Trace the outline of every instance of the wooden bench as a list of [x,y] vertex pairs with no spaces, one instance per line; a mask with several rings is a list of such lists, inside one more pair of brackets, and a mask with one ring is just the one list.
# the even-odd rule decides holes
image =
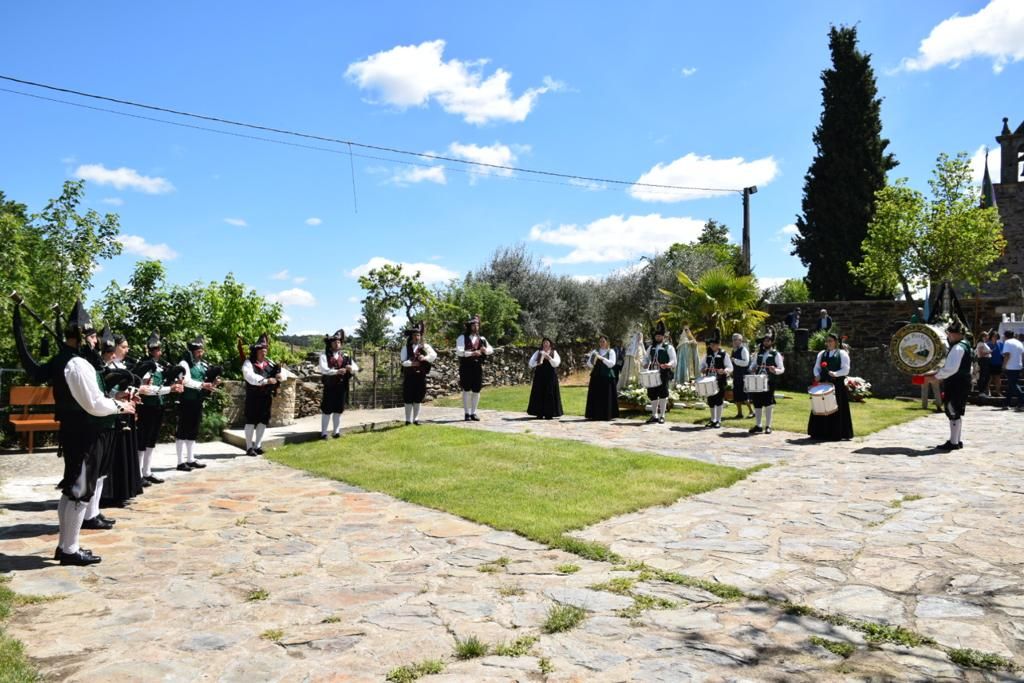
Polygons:
[[21,386],[11,388],[9,402],[11,406],[23,406],[22,414],[11,413],[9,420],[17,432],[27,433],[27,449],[29,453],[33,453],[34,443],[34,433],[38,431],[56,431],[60,428],[53,412],[30,412],[30,408],[42,406],[55,407],[55,402],[52,389],[48,387]]

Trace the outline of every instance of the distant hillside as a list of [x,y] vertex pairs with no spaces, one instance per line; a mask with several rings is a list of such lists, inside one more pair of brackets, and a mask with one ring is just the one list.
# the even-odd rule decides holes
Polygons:
[[306,348],[323,346],[323,335],[282,335],[277,338],[282,343],[289,344],[298,347]]

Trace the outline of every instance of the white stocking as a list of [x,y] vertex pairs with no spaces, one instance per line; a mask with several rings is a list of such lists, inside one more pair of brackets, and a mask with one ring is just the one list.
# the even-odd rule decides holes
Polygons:
[[667,406],[668,398],[660,398],[658,402],[658,416],[662,418],[666,415],[667,410]]
[[251,424],[246,424],[244,428],[246,449],[247,451],[254,448],[253,441],[253,436],[255,428],[255,425]]
[[193,452],[195,441],[193,440],[186,440],[185,445],[187,454],[187,458],[188,462],[195,462],[195,458]]
[[183,458],[183,447],[186,441],[178,439],[175,443],[176,450],[177,456],[177,461],[179,465],[183,464],[185,462]]
[[263,438],[267,425],[265,424],[257,424],[255,431],[255,448],[260,449],[262,446],[262,442]]
[[326,437],[328,433],[328,428],[330,420],[331,415],[326,413],[321,415],[321,435]]
[[93,519],[100,513],[100,503],[104,482],[106,477],[99,477],[96,483],[93,495],[90,499],[87,506],[85,519]]
[[147,476],[146,467],[146,449],[139,449],[137,454],[140,468],[139,472],[141,477]]
[[333,434],[339,434],[341,430],[340,424],[341,420],[341,413],[332,413],[333,425]]
[[477,409],[479,405],[481,394],[480,392],[471,392],[471,408],[470,415],[476,415]]
[[408,423],[412,421],[413,408],[413,404],[409,403],[404,404],[405,422]]
[[413,419],[415,422],[418,418],[420,412],[421,404],[419,403],[413,403]]
[[463,399],[464,411],[466,415],[471,414],[471,392],[463,391]]
[[771,427],[772,425],[774,405],[769,405],[765,407],[765,412],[766,416],[765,425],[767,427]]
[[754,409],[755,415],[755,427],[762,427],[762,415],[763,411],[761,407],[757,407]]
[[143,460],[143,466],[144,476],[152,476],[152,457],[154,452],[154,448],[147,448],[144,455]]
[[60,542],[61,550],[66,553],[76,553],[79,549],[79,539],[81,527],[84,522],[88,505],[82,502],[75,502],[63,496],[58,506],[60,533]]

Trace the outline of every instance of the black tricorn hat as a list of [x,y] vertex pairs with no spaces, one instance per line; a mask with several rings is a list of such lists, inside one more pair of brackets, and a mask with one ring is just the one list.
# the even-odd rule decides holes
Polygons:
[[76,300],[75,304],[67,319],[67,329],[69,332],[84,335],[94,334],[96,332],[88,312],[82,304],[81,300]]
[[339,341],[344,342],[346,337],[345,331],[343,329],[339,329],[332,334],[326,335],[325,334],[324,339],[325,344],[329,344],[335,340]]
[[704,340],[706,344],[721,344],[721,337],[720,332],[716,329],[713,330],[705,335]]
[[652,331],[652,338],[656,335],[666,335],[666,327],[663,320],[659,320],[656,324]]
[[205,347],[205,340],[202,334],[196,336],[193,340],[187,343],[187,347],[189,351],[194,351]]
[[99,346],[101,352],[110,352],[114,350],[116,346],[114,335],[108,325],[105,324],[99,336]]
[[954,318],[946,327],[946,332],[950,332],[959,334],[963,335],[965,332],[965,327],[959,319]]
[[481,319],[480,314],[475,314],[467,320],[465,324],[468,326],[474,323],[479,324],[481,323]]
[[425,324],[422,320],[418,322],[413,324],[413,326],[405,330],[404,329],[404,334],[409,337],[415,334],[420,334],[422,337],[425,333]]
[[267,349],[269,345],[267,334],[263,332],[254,343],[250,345],[250,350],[254,351],[258,349]]
[[154,330],[149,337],[146,343],[147,350],[148,349],[160,348],[162,345],[161,339],[158,330]]

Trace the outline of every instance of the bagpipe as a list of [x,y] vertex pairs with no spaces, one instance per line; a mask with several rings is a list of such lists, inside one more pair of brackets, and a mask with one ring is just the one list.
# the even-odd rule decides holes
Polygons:
[[406,369],[414,374],[426,376],[432,370],[432,364],[424,359],[428,356],[423,344],[413,353],[412,359],[412,365]]
[[[488,343],[486,338],[481,335],[478,338],[478,347],[475,349],[466,348],[467,351],[479,351],[481,355],[477,356],[464,359],[473,362],[478,362],[482,364],[488,362],[489,356],[485,353]],[[465,335],[465,340],[468,345],[469,339],[469,335]]]
[[48,335],[43,337],[40,348],[40,356],[45,357],[50,355],[49,341],[51,335],[56,341],[58,348],[65,342],[61,331],[64,327],[61,310],[59,304],[55,304],[52,308],[55,318],[55,324],[52,328],[34,311],[25,303],[22,294],[13,290],[9,296],[14,303],[12,324],[16,350],[20,361],[31,382],[36,383],[49,382],[51,378],[49,374],[50,370],[47,364],[41,364],[33,358],[24,333],[24,325],[21,313],[22,307],[34,318]]
[[134,363],[125,363],[136,375],[142,378],[152,374],[159,370],[162,374],[162,386],[170,386],[181,381],[185,373],[185,369],[180,364],[172,365],[161,360],[157,360],[150,358],[139,360]]

